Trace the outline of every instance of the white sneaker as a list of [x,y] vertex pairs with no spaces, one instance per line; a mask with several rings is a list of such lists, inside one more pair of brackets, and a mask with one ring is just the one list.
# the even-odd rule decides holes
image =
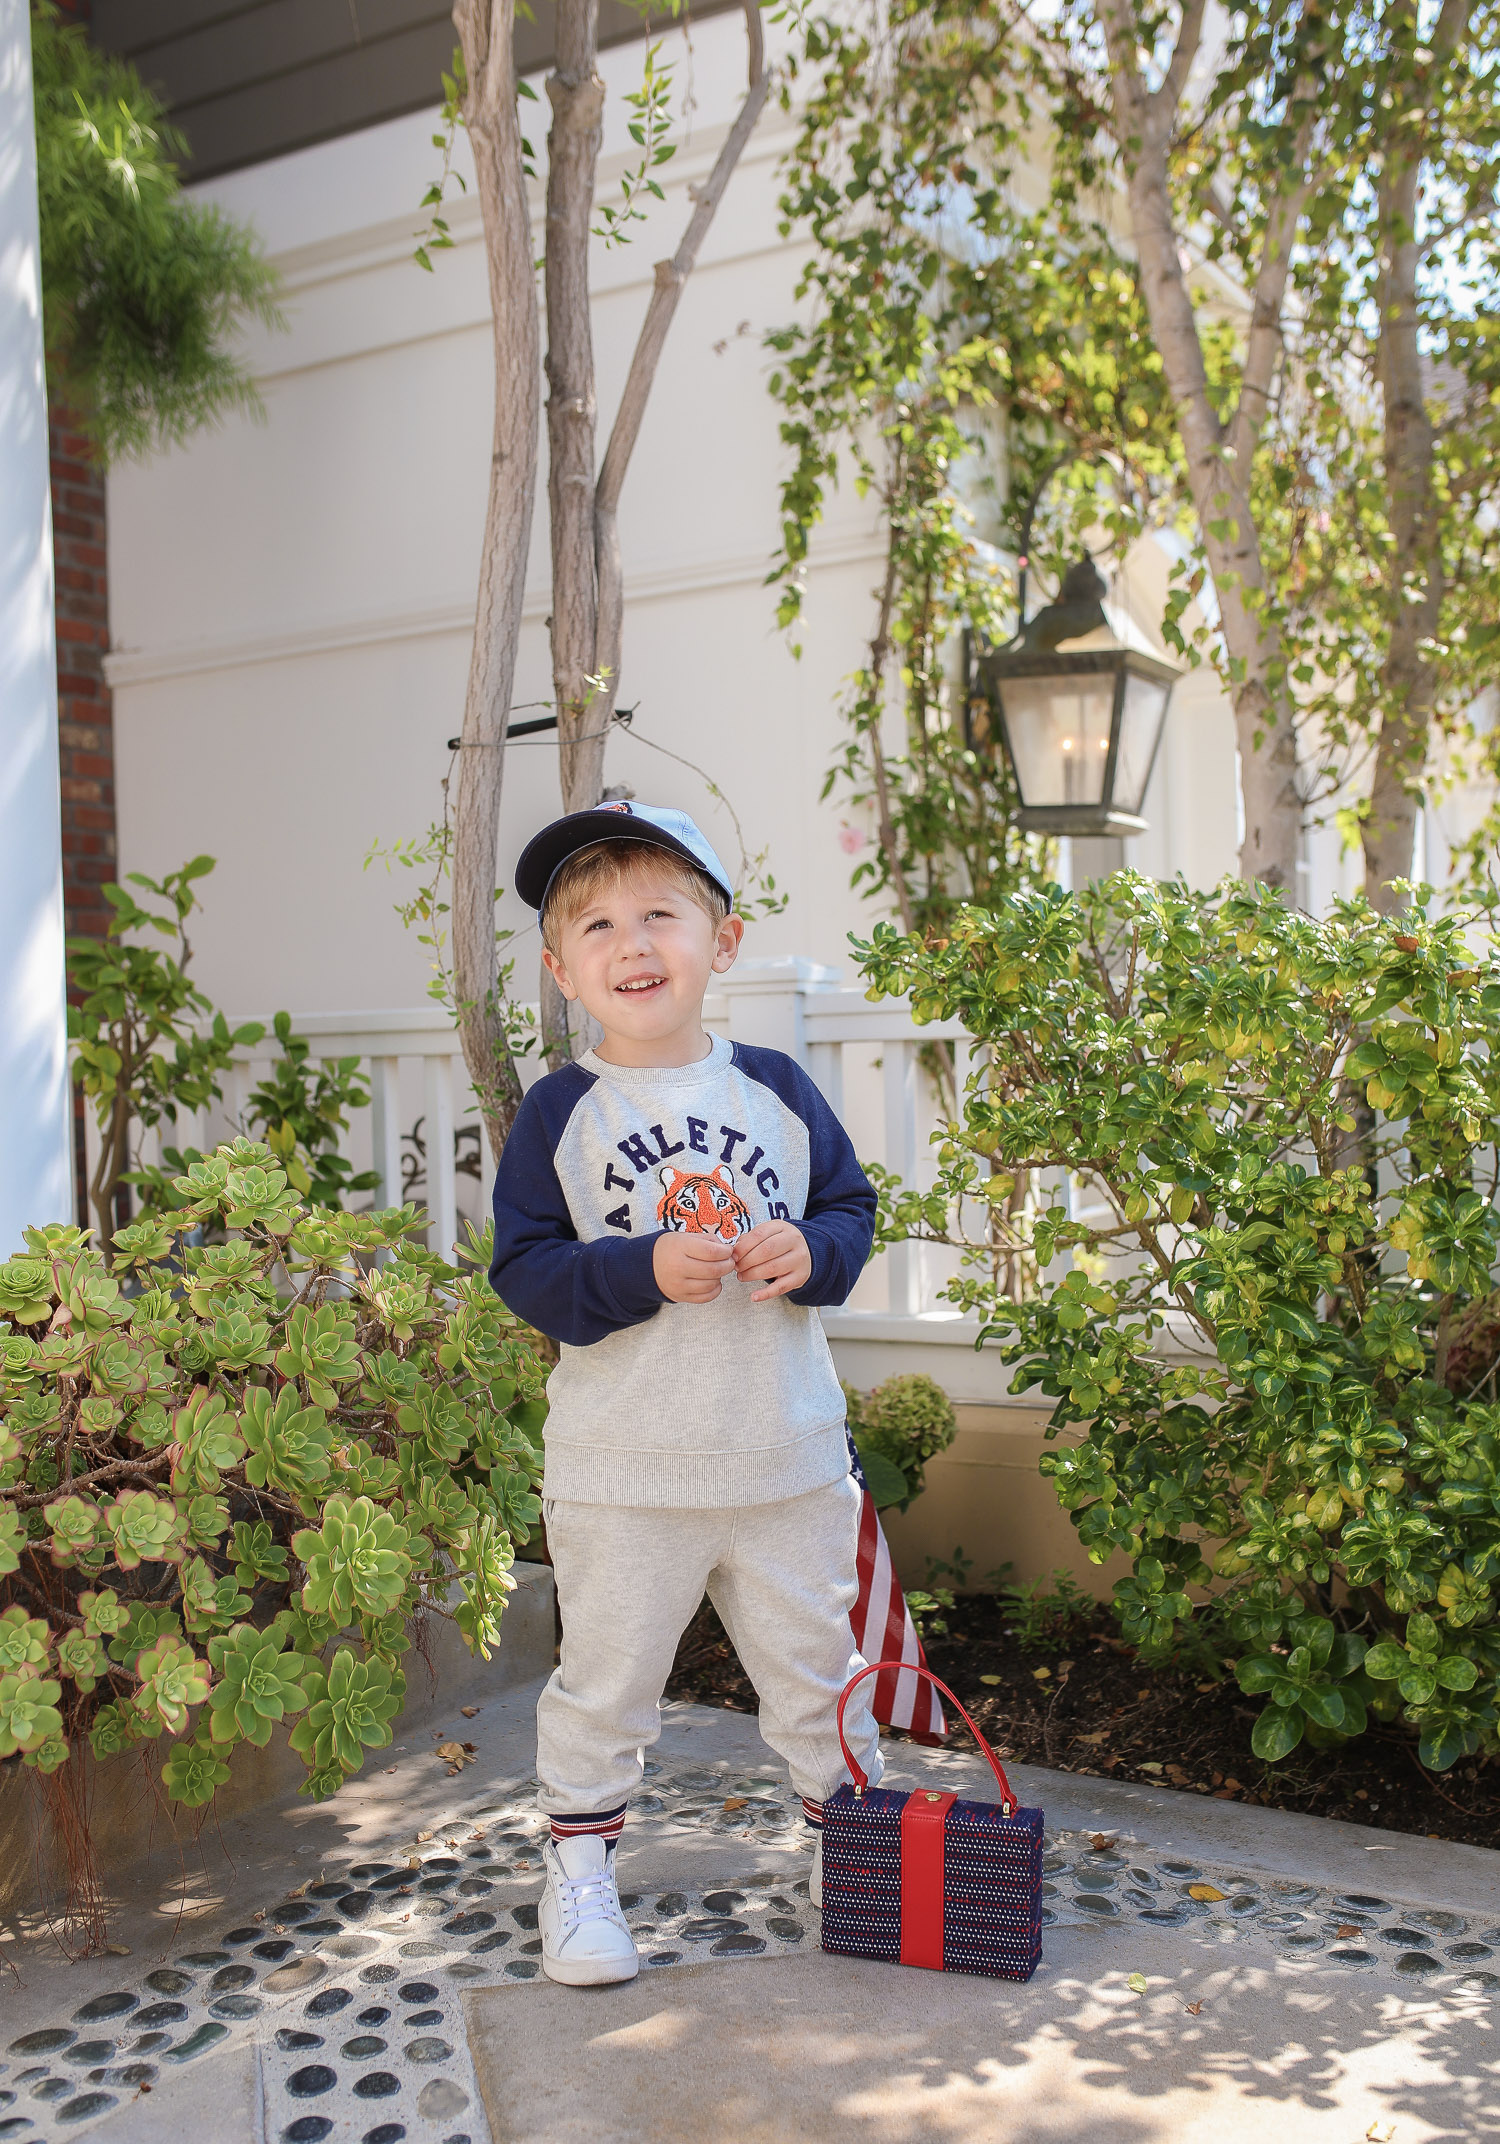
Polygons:
[[547,1843],[542,1854],[548,1883],[540,1904],[538,1921],[544,1973],[556,1982],[572,1986],[601,1985],[632,1980],[639,1972],[639,1956],[620,1905],[612,1857],[606,1842],[594,1833]]
[[821,1911],[823,1906],[823,1837],[820,1830],[816,1836],[814,1853],[809,1882],[809,1892],[810,1902],[813,1908]]

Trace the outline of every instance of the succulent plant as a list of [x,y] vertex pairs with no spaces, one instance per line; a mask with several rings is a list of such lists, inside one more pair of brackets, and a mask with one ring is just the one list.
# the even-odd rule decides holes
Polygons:
[[126,1489],[101,1510],[103,1523],[108,1532],[113,1557],[121,1570],[133,1570],[145,1561],[178,1561],[182,1553],[182,1530],[175,1505],[145,1489]]
[[42,1740],[23,1756],[23,1762],[45,1774],[58,1770],[68,1761],[70,1745],[59,1724],[58,1728],[51,1731]]
[[227,1208],[223,1217],[229,1227],[239,1229],[263,1228],[271,1236],[289,1235],[297,1222],[299,1207],[295,1194],[290,1191],[284,1170],[278,1167],[243,1165],[229,1168],[225,1184]]
[[241,1590],[236,1574],[216,1576],[201,1556],[194,1556],[184,1563],[180,1584],[184,1619],[189,1632],[200,1636],[209,1631],[223,1629],[251,1611],[253,1604],[252,1596]]
[[176,1610],[170,1606],[154,1606],[138,1602],[131,1604],[128,1619],[109,1642],[107,1650],[112,1659],[127,1667],[132,1667],[140,1653],[156,1643],[164,1635],[181,1636],[182,1622]]
[[314,1777],[304,1788],[320,1799],[333,1788],[323,1783],[356,1770],[362,1764],[364,1747],[385,1747],[392,1739],[391,1721],[402,1705],[405,1689],[404,1676],[379,1659],[359,1660],[348,1647],[341,1647],[325,1674],[317,1669],[305,1686],[309,1699],[308,1710],[291,1734],[292,1746],[307,1758]]
[[78,1609],[84,1619],[84,1628],[91,1635],[111,1637],[124,1629],[129,1619],[129,1610],[113,1589],[106,1588],[99,1591],[87,1591],[78,1597]]
[[175,1744],[162,1769],[162,1777],[171,1798],[189,1807],[200,1807],[211,1801],[218,1788],[227,1783],[231,1775],[229,1764],[210,1746],[197,1738]]
[[473,1427],[460,1403],[449,1393],[424,1386],[409,1403],[396,1408],[396,1419],[401,1431],[421,1444],[423,1461],[441,1469],[450,1466],[459,1458],[473,1436]]
[[285,1342],[275,1357],[276,1367],[286,1379],[302,1377],[313,1403],[331,1410],[339,1405],[335,1386],[358,1378],[361,1372],[361,1351],[349,1315],[328,1304],[315,1311],[304,1305],[292,1310]]
[[268,1319],[237,1309],[216,1317],[207,1338],[207,1345],[217,1368],[230,1373],[264,1366],[273,1358]]
[[258,1579],[266,1577],[283,1583],[287,1578],[288,1552],[275,1538],[269,1522],[262,1520],[254,1522],[237,1521],[233,1524],[231,1553],[235,1564],[235,1574],[241,1585],[250,1586]]
[[473,1649],[487,1660],[498,1637],[500,1619],[507,1595],[515,1588],[511,1570],[513,1558],[509,1537],[496,1520],[486,1515],[474,1530],[466,1568],[458,1580],[462,1598],[454,1613],[454,1621]]
[[306,1609],[343,1620],[356,1615],[385,1616],[400,1602],[410,1564],[407,1529],[387,1512],[378,1509],[369,1498],[333,1496],[325,1506],[321,1530],[304,1529],[293,1537],[292,1547],[308,1571],[301,1598]]
[[62,1690],[58,1681],[24,1672],[0,1672],[0,1759],[20,1752],[27,1756],[40,1750],[50,1737],[61,1734],[62,1718],[56,1706]]
[[90,1742],[95,1759],[101,1762],[118,1755],[135,1745],[139,1738],[139,1727],[134,1717],[121,1704],[110,1702],[103,1705],[95,1714],[89,1730]]
[[265,1386],[252,1386],[246,1391],[241,1427],[249,1455],[245,1466],[246,1478],[253,1486],[280,1490],[300,1499],[316,1494],[327,1481],[330,1473],[332,1441],[328,1418],[321,1407],[304,1405],[294,1385],[285,1385],[274,1400]]
[[104,1647],[100,1639],[81,1630],[73,1629],[66,1632],[57,1642],[55,1664],[61,1675],[72,1680],[81,1694],[89,1694],[106,1671]]
[[222,1393],[194,1387],[172,1417],[171,1441],[180,1449],[172,1468],[171,1483],[175,1495],[188,1495],[194,1491],[215,1492],[220,1488],[222,1476],[236,1465],[245,1451],[244,1439]]
[[315,1674],[316,1664],[309,1656],[282,1648],[282,1633],[274,1628],[262,1631],[241,1623],[229,1632],[209,1640],[209,1658],[218,1679],[210,1693],[211,1730],[215,1743],[224,1744],[243,1739],[261,1747],[269,1740],[273,1725],[284,1717],[305,1710],[304,1680]]
[[44,1507],[44,1516],[52,1532],[52,1559],[59,1568],[65,1568],[87,1557],[95,1543],[99,1521],[98,1507],[90,1501],[75,1494],[55,1500]]
[[48,1658],[48,1626],[42,1619],[29,1617],[23,1608],[14,1605],[0,1613],[0,1670],[26,1670],[40,1667]]
[[395,1264],[372,1276],[368,1286],[370,1307],[398,1343],[408,1342],[413,1338],[417,1324],[429,1315],[432,1307],[431,1291],[424,1275],[410,1273],[403,1265]]
[[206,1667],[182,1638],[165,1634],[139,1655],[134,1666],[141,1683],[134,1702],[144,1720],[155,1716],[168,1731],[178,1734],[187,1723],[189,1708],[201,1704],[209,1694],[209,1677]]
[[53,1313],[53,1273],[50,1261],[32,1256],[12,1257],[0,1266],[0,1315],[19,1326],[44,1323]]
[[[406,1686],[399,1667],[412,1614],[458,1579],[464,1640],[487,1654],[497,1637],[514,1549],[536,1522],[546,1364],[487,1286],[488,1244],[480,1238],[455,1268],[412,1241],[425,1222],[412,1207],[362,1215],[299,1206],[268,1147],[238,1138],[162,1185],[176,1208],[122,1230],[110,1268],[75,1228],[31,1229],[22,1256],[0,1265],[0,1675],[7,1676],[7,1718],[26,1723],[23,1757],[34,1766],[65,1761],[70,1740],[86,1734],[101,1762],[168,1732],[163,1775],[169,1795],[201,1807],[222,1783],[238,1742],[260,1743],[314,1700],[318,1720],[295,1725],[313,1794],[331,1793],[370,1747],[386,1743]],[[108,1467],[102,1493],[69,1482]],[[55,1696],[67,1687],[67,1732]]]

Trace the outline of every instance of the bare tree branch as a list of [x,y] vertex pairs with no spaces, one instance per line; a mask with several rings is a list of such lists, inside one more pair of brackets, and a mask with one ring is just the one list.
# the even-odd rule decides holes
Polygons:
[[1207,0],[1185,0],[1180,21],[1177,41],[1163,81],[1151,98],[1152,105],[1165,112],[1168,128],[1175,128],[1176,114],[1194,61],[1200,48]]
[[748,47],[749,79],[747,94],[707,181],[697,194],[694,210],[676,253],[669,261],[656,263],[654,284],[601,467],[594,508],[594,533],[598,596],[598,643],[595,673],[602,681],[594,708],[594,724],[601,732],[607,728],[617,695],[623,624],[623,578],[618,529],[618,503],[666,339],[683,290],[724,193],[765,104],[770,87],[758,0],[744,0]]
[[512,696],[534,501],[538,441],[540,356],[529,203],[526,195],[513,49],[514,0],[459,0],[453,11],[469,81],[463,115],[473,149],[483,214],[495,371],[495,396],[488,497],[455,817],[452,917],[456,1011],[465,1060],[495,1153],[500,1151],[521,1098],[496,999],[497,957],[495,926],[496,855],[506,733]]
[[1305,86],[1310,105],[1295,138],[1291,161],[1296,177],[1273,203],[1263,236],[1261,256],[1252,297],[1251,316],[1237,404],[1226,430],[1225,454],[1237,469],[1247,472],[1270,407],[1272,386],[1283,348],[1283,318],[1295,236],[1314,184],[1306,167],[1313,134],[1313,113],[1310,107],[1311,85]]
[[580,733],[593,730],[590,680],[595,668],[596,606],[593,529],[596,393],[590,302],[589,253],[605,89],[597,71],[597,0],[560,0],[556,11],[557,63],[546,84],[554,116],[549,134],[544,277],[546,290],[549,470],[552,579],[551,651],[560,747],[559,770],[564,810],[585,809],[599,800],[592,765],[603,753],[579,742]]

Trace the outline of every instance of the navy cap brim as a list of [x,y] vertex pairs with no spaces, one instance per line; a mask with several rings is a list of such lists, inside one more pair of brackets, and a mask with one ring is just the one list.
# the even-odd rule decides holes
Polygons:
[[[677,855],[715,883],[719,883],[686,844],[644,820],[605,808],[571,814],[546,826],[528,842],[515,866],[514,889],[529,906],[541,911],[553,878],[572,855],[605,841],[633,841]],[[733,900],[733,889],[720,885],[727,899]]]

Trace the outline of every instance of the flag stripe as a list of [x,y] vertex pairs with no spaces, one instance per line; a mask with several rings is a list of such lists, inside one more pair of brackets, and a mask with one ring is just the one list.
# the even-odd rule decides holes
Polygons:
[[857,1561],[858,1595],[850,1623],[855,1645],[867,1664],[882,1663],[882,1672],[873,1678],[872,1710],[875,1720],[907,1730],[925,1741],[940,1739],[948,1732],[939,1700],[931,1685],[910,1670],[925,1665],[925,1657],[902,1590],[896,1578],[887,1543],[872,1498],[861,1479],[862,1498]]

